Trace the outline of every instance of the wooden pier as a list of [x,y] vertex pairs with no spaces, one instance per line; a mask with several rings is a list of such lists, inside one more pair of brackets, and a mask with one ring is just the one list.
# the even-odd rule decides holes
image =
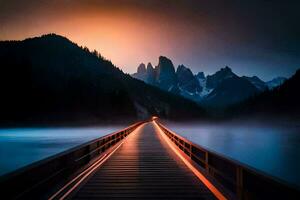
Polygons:
[[156,120],[137,123],[125,129],[97,139],[19,170],[0,178],[0,186],[3,199],[74,199],[78,200],[85,199],[270,199],[299,199],[299,190],[236,162],[209,151],[174,133]]

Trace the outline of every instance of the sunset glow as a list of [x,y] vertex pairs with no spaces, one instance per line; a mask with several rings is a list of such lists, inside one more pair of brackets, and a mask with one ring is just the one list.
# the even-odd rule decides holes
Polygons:
[[[264,8],[270,6],[263,2],[259,9],[245,3],[237,4],[211,3],[203,1],[163,1],[156,0],[143,2],[135,0],[112,1],[94,0],[84,0],[64,1],[60,0],[48,1],[38,1],[30,0],[25,3],[17,0],[1,2],[0,13],[0,40],[10,40],[23,39],[49,33],[56,33],[66,37],[82,46],[86,46],[92,50],[95,49],[127,73],[133,73],[141,62],[151,62],[155,66],[158,62],[158,56],[163,55],[173,60],[175,65],[184,64],[189,67],[195,72],[202,71],[208,74],[214,73],[218,68],[228,65],[239,74],[254,75],[259,71],[261,78],[267,80],[277,76],[291,76],[300,63],[297,45],[298,41],[295,36],[294,18],[284,15],[289,20],[289,24],[280,22],[283,17],[273,16],[269,19],[265,17],[257,19],[261,15],[266,15]],[[282,11],[281,5],[273,4],[272,9],[279,12],[271,12],[272,15],[283,12],[294,13],[290,11]],[[246,16],[243,18],[238,15],[242,12]],[[269,48],[275,44],[276,48]]]
[[253,0],[249,1],[220,0],[5,0],[0,0],[0,111],[0,185],[2,199],[132,199],[254,199],[293,199],[300,195],[300,160],[294,158],[300,158],[300,97],[299,93],[300,77],[300,1]]
[[[183,50],[188,50],[188,45],[192,44],[188,36],[188,25],[178,23],[163,16],[151,15],[151,13],[143,13],[131,8],[106,10],[104,7],[98,7],[97,9],[89,7],[75,7],[75,11],[71,10],[63,12],[53,13],[50,11],[43,13],[36,11],[32,14],[34,18],[33,22],[31,17],[25,16],[25,20],[17,17],[12,19],[9,24],[4,24],[3,30],[0,34],[0,38],[5,40],[16,39],[22,39],[53,32],[64,36],[77,43],[82,46],[86,46],[91,49],[96,49],[105,57],[127,72],[134,72],[137,66],[140,62],[151,61],[156,64],[159,55],[166,55],[173,57]],[[185,40],[186,44],[181,45],[179,50],[177,41],[181,39]],[[179,28],[184,31],[178,31]]]

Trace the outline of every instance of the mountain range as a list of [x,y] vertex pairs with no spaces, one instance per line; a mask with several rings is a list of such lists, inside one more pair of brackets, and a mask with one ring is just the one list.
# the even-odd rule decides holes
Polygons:
[[147,67],[143,63],[138,66],[136,73],[132,74],[133,77],[143,81],[148,84],[155,86],[161,89],[184,97],[206,106],[221,107],[228,106],[242,101],[250,97],[267,90],[271,90],[280,85],[287,79],[283,77],[277,77],[270,81],[265,82],[256,76],[249,77],[247,76],[238,76],[227,66],[214,73],[214,74],[205,76],[204,72],[199,72],[195,74],[187,67],[183,65],[179,65],[176,70],[171,60],[164,56],[160,56],[157,66],[153,67],[151,63],[147,63]]
[[228,113],[245,114],[253,112],[284,113],[300,113],[298,89],[300,77],[299,71],[290,79],[279,77],[271,81],[265,82],[255,76],[249,77],[236,75],[229,67],[222,68],[214,74],[205,76],[203,72],[193,74],[191,70],[183,65],[179,65],[176,70],[171,60],[163,56],[159,57],[159,63],[154,68],[150,63],[146,66],[142,63],[138,68],[137,73],[130,75],[124,73],[110,62],[104,58],[96,51],[91,52],[88,48],[79,46],[66,38],[55,34],[49,34],[39,37],[31,38],[20,41],[0,41],[0,89],[1,93],[0,104],[0,126],[25,125],[72,124],[101,123],[121,121],[125,122],[148,118],[153,115],[172,120],[208,119],[209,115],[202,105],[214,107],[235,104]]
[[[181,97],[164,91],[135,79],[124,73],[109,61],[105,59],[96,51],[91,52],[86,48],[81,47],[64,37],[54,34],[50,34],[39,37],[31,38],[20,41],[0,41],[0,89],[1,93],[0,104],[1,115],[0,124],[4,125],[11,124],[34,123],[41,124],[45,123],[70,122],[76,123],[80,121],[84,123],[92,121],[99,122],[147,118],[154,115],[170,119],[179,119],[200,118],[206,116],[206,112],[196,103]],[[166,80],[165,74],[170,73],[163,68],[159,81],[166,83],[172,80]]]
[[298,69],[294,75],[278,87],[276,87],[272,90],[266,90],[263,92],[252,98],[250,98],[238,104],[234,105],[227,110],[227,113],[233,117],[238,117],[243,116],[252,117],[252,115],[260,115],[264,116],[265,115],[273,117],[277,117],[279,116],[284,117],[288,117],[293,120],[297,119],[298,121],[300,118],[300,95],[299,91],[300,81],[300,69]]

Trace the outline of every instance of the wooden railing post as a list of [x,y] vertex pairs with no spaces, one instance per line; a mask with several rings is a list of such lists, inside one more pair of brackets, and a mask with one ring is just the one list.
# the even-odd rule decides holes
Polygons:
[[239,166],[237,166],[236,171],[237,174],[236,179],[236,185],[237,195],[238,199],[242,200],[243,198],[243,168]]
[[208,157],[208,153],[209,152],[205,151],[205,168],[207,172],[209,172],[209,168]]
[[190,157],[192,160],[192,144],[190,143],[188,143],[190,147],[189,149],[190,151]]
[[208,173],[209,177],[214,179],[229,195],[239,200],[262,199],[268,199],[270,194],[277,199],[287,199],[298,200],[300,196],[300,192],[299,188],[296,188],[273,178],[266,174],[264,174],[238,162],[225,157],[202,147],[171,131],[159,123],[159,125],[164,133],[169,136],[170,140],[179,147],[182,147],[181,143],[178,141],[182,140],[186,143],[190,144],[189,148],[183,147],[183,151],[190,151],[190,155],[197,164]]

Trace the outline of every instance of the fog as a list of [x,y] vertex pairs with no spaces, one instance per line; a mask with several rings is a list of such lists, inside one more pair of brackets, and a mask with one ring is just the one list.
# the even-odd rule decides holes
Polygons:
[[279,178],[285,181],[300,187],[300,124],[296,122],[284,121],[279,122],[277,121],[272,122],[258,121],[231,121],[233,122],[207,123],[200,122],[196,123],[182,123],[164,122],[165,125],[172,130],[193,142],[205,148],[232,159],[236,160],[272,176]]
[[[300,188],[300,125],[298,122],[284,121],[255,121],[250,121],[213,122],[207,123],[202,122],[186,123],[177,123],[166,121],[162,121],[166,126],[180,135],[203,147],[222,155],[240,162],[265,173],[283,180]],[[126,126],[118,126],[113,125],[104,127],[76,128],[26,128],[0,129],[0,175],[8,173],[31,163],[45,158],[91,140],[121,129]]]
[[22,128],[4,129],[0,129],[0,175],[8,173],[32,163],[56,154],[81,144],[108,134],[121,129],[124,127],[118,126],[112,126],[110,127],[77,128]]

